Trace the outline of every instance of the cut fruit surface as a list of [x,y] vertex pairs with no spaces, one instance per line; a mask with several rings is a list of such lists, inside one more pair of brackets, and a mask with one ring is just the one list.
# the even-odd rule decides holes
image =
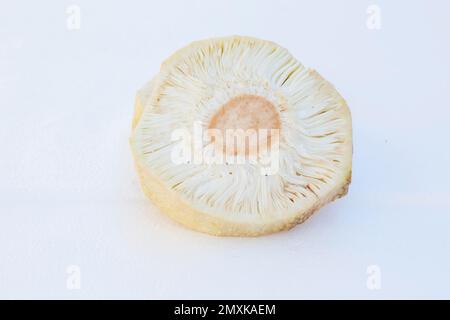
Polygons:
[[345,101],[330,83],[313,70],[306,68],[285,49],[272,42],[246,37],[233,36],[195,42],[178,51],[162,64],[160,72],[137,93],[132,134],[130,141],[143,190],[161,210],[177,221],[194,230],[216,235],[237,236],[255,236],[288,229],[302,222],[323,205],[346,194],[351,179],[352,145],[351,115]]

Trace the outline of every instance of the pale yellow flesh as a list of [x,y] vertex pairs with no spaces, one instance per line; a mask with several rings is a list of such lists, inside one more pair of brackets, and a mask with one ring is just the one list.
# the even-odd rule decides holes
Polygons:
[[[346,161],[346,169],[332,190],[312,205],[303,208],[295,213],[280,219],[263,218],[258,221],[240,222],[230,220],[223,216],[212,215],[195,208],[191,204],[184,200],[172,189],[168,188],[161,179],[147,168],[138,154],[132,138],[131,143],[142,188],[145,193],[159,209],[175,220],[191,229],[214,235],[227,236],[256,236],[286,230],[304,221],[318,209],[327,203],[346,194],[351,178],[351,136],[347,142],[348,154]],[[266,127],[275,128],[281,126],[276,114],[272,112],[270,106],[264,100],[257,97],[237,97],[237,100],[232,101],[217,113],[217,117],[211,119],[210,126],[222,129],[230,127],[239,120],[234,118],[239,111],[241,105],[246,103],[250,105],[250,110],[259,113],[260,117],[246,117],[241,114],[240,127],[260,126],[260,122],[264,122]],[[143,114],[147,97],[143,97],[139,92],[136,99],[133,123],[133,133]],[[344,116],[350,118],[350,114],[347,107],[344,108]],[[351,121],[348,121],[349,129],[351,134]],[[321,77],[316,72],[312,76]],[[176,59],[172,57],[167,64]],[[257,119],[256,123],[250,119]]]

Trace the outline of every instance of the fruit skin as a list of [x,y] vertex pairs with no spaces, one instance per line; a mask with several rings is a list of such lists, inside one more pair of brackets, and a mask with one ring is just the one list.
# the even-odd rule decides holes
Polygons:
[[[192,207],[171,189],[165,186],[164,182],[143,165],[143,161],[138,152],[133,138],[135,129],[139,122],[144,111],[145,101],[150,98],[153,89],[158,83],[160,76],[156,76],[153,80],[146,84],[142,90],[138,91],[135,102],[135,109],[132,124],[132,135],[130,143],[140,181],[141,187],[144,192],[158,208],[174,220],[187,227],[194,230],[216,236],[261,236],[290,229],[306,220],[315,212],[328,203],[346,195],[351,182],[352,170],[352,141],[351,116],[345,100],[341,97],[341,102],[347,121],[349,136],[344,146],[346,153],[345,167],[342,174],[336,182],[335,187],[312,206],[282,219],[271,219],[265,218],[257,222],[253,221],[239,223],[205,213]],[[168,68],[184,56],[187,51],[195,49],[202,41],[198,41],[178,51],[163,63],[161,68]],[[331,90],[335,90],[333,86],[325,80],[315,71],[311,69],[311,76],[323,81]],[[251,38],[234,36],[230,38],[253,39]]]
[[322,202],[306,211],[300,212],[293,217],[285,220],[275,221],[264,221],[264,224],[257,224],[253,223],[247,224],[241,224],[225,220],[217,217],[213,217],[202,212],[194,209],[184,202],[172,191],[166,188],[159,178],[153,175],[144,168],[136,160],[136,165],[140,180],[142,189],[144,192],[160,210],[164,212],[176,221],[189,228],[197,231],[217,236],[258,236],[265,235],[291,229],[298,224],[302,223],[306,220],[316,211],[327,203],[343,196],[347,193],[350,180],[350,175],[342,188],[338,192],[331,194],[329,200]]

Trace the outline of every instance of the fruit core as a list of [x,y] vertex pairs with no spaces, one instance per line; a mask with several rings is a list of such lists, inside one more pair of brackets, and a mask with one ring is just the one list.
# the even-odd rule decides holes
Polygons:
[[[223,148],[224,153],[235,155],[247,155],[257,153],[269,149],[276,142],[275,139],[279,137],[279,132],[281,125],[279,113],[273,103],[263,97],[255,95],[246,94],[234,97],[224,104],[219,109],[212,117],[209,124],[208,129],[217,129],[221,132],[220,137],[214,136],[213,140]],[[245,146],[238,145],[239,138],[236,137],[243,134],[245,135],[242,141],[245,141]]]

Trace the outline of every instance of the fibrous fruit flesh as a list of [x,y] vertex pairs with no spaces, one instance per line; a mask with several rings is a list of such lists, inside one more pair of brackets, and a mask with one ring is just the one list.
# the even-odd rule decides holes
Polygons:
[[256,236],[288,229],[302,222],[323,205],[346,194],[351,177],[352,153],[352,134],[350,113],[345,101],[330,83],[313,70],[305,67],[285,49],[272,42],[246,37],[233,36],[195,42],[178,51],[162,64],[160,72],[137,93],[132,134],[130,141],[143,190],[161,210],[177,221],[194,230],[216,235],[237,236]]

